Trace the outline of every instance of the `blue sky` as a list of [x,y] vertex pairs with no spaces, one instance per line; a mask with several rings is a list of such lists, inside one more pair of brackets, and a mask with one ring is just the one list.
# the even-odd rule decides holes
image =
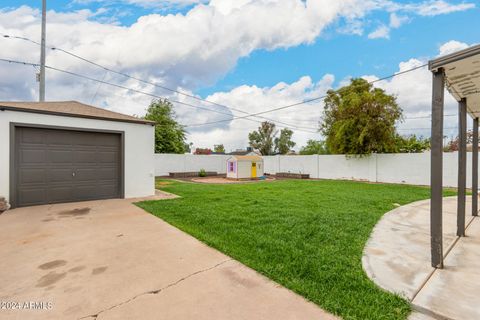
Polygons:
[[[263,86],[271,86],[280,81],[291,82],[306,74],[311,75],[315,80],[319,80],[325,73],[330,73],[335,75],[338,80],[350,76],[361,76],[366,74],[389,75],[397,71],[399,62],[415,57],[431,57],[438,54],[438,46],[452,39],[467,43],[480,43],[480,35],[472,30],[480,30],[480,7],[474,10],[433,17],[417,18],[390,33],[390,39],[369,39],[365,36],[340,35],[333,30],[328,31],[326,35],[320,37],[313,45],[303,45],[285,50],[280,49],[272,52],[263,50],[252,53],[250,57],[240,60],[237,67],[214,86],[200,91],[208,94],[219,89],[223,90],[243,84]],[[375,15],[372,19],[389,19],[380,13]]]
[[[379,78],[399,71],[399,64],[406,68],[418,65],[437,55],[480,43],[480,4],[474,0],[425,0],[421,1],[391,0],[172,0],[163,1],[145,0],[90,0],[58,1],[48,0],[47,42],[118,70],[180,90],[252,113],[322,95],[327,89],[337,87],[350,77],[370,76]],[[63,75],[48,73],[47,98],[59,100],[74,99],[125,113],[142,115],[151,98]],[[377,84],[389,92],[396,95],[407,118],[429,114],[430,76],[427,69]],[[38,39],[41,0],[16,1],[5,0],[0,3],[0,32]],[[222,142],[231,149],[246,145],[246,135],[258,123],[239,120],[211,126],[191,127],[190,139],[200,146]],[[47,64],[174,99],[194,103],[200,102],[120,78],[57,52],[48,52]],[[37,91],[31,68],[0,65],[0,77],[7,74],[10,82],[0,83],[0,100],[36,100]],[[322,106],[320,102],[268,115],[274,120],[290,122],[293,126],[315,128],[321,114]],[[2,49],[1,57],[37,61],[39,48],[18,41],[1,39]],[[222,114],[192,110],[181,105],[175,105],[178,118],[184,125],[196,124],[225,119]],[[428,134],[428,120],[423,122],[411,120],[399,125],[407,133]],[[296,135],[299,145],[311,138],[320,138],[318,134],[299,131]],[[235,111],[206,104],[210,108],[237,115]],[[448,101],[447,112],[455,110],[454,102]],[[452,118],[445,126],[454,127],[456,119]]]
[[[440,45],[452,39],[467,43],[476,43],[480,41],[478,33],[473,30],[480,30],[480,5],[474,9],[431,17],[415,17],[397,29],[391,30],[389,39],[368,39],[367,32],[361,36],[341,34],[335,30],[336,26],[331,26],[312,44],[304,44],[286,49],[280,49],[271,51],[260,49],[239,60],[234,68],[212,85],[199,86],[195,91],[203,96],[219,91],[224,91],[242,85],[272,86],[281,81],[290,83],[307,74],[318,81],[327,73],[335,75],[337,79],[368,74],[387,75],[396,72],[399,63],[413,57],[431,57],[436,55]],[[119,24],[128,26],[136,22],[139,17],[154,13],[163,14],[180,14],[188,12],[194,5],[180,6],[168,6],[168,8],[147,7],[118,1],[90,1],[48,1],[48,8],[61,12],[88,9],[94,12],[107,7],[107,12],[93,19],[106,19],[114,16]],[[377,12],[368,17],[369,28],[374,29],[378,24],[388,20],[388,12]],[[3,0],[3,7],[17,7],[21,4],[40,9],[40,0],[21,1]],[[402,3],[412,3],[412,1],[398,1]],[[462,1],[452,1],[452,3],[462,3]]]

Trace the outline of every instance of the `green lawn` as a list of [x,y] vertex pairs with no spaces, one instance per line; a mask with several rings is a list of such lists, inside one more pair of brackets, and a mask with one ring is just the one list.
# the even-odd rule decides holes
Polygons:
[[[137,205],[206,243],[314,302],[326,310],[345,319],[405,319],[411,310],[408,302],[399,297],[379,289],[364,273],[361,264],[362,250],[374,226],[382,216],[397,205],[429,198],[429,188],[388,184],[374,184],[345,181],[312,181],[290,180],[244,184],[214,185],[183,183],[175,181],[158,180],[157,188],[179,195],[179,199],[141,202]],[[454,195],[451,190],[445,195]]]

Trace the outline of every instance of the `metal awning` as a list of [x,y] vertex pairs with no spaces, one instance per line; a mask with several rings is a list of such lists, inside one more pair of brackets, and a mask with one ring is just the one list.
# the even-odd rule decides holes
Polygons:
[[459,121],[458,126],[459,131],[458,170],[457,221],[457,237],[465,237],[466,193],[466,174],[467,160],[466,147],[467,125],[467,113],[473,120],[472,163],[472,216],[478,216],[478,132],[480,112],[480,44],[433,60],[428,63],[433,75],[432,89],[432,117],[431,146],[431,202],[430,215],[431,237],[431,265],[436,268],[443,268],[443,215],[442,211],[443,181],[443,134],[444,112],[444,88],[446,88],[458,102]]
[[480,116],[480,44],[467,49],[434,59],[429,62],[429,68],[432,72],[436,72],[440,69],[444,69],[446,88],[458,102],[463,99],[467,99],[467,112],[474,117]]

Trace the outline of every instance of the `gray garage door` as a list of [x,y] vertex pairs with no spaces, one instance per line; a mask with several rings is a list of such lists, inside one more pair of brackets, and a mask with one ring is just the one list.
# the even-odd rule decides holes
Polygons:
[[122,182],[121,169],[121,135],[117,134],[37,128],[15,127],[15,164],[14,168],[15,194],[15,203],[16,207],[34,205],[122,197],[121,186]]

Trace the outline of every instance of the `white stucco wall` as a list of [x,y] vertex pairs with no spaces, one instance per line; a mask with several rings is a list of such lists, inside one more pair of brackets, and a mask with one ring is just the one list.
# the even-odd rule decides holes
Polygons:
[[[280,156],[264,156],[264,172],[268,174],[275,174],[279,172],[286,172],[310,174],[310,178],[359,180],[390,183],[403,183],[417,185],[430,185],[430,152],[424,153],[400,154],[374,154],[370,156],[361,158],[349,157],[342,155]],[[170,172],[196,171],[203,167],[222,173],[226,173],[226,161],[231,156],[209,156],[156,154],[156,172],[162,172],[164,176]],[[443,180],[444,186],[457,187],[458,152],[444,153],[443,157]],[[471,153],[467,152],[467,187],[471,187]],[[243,168],[243,177],[246,175],[250,176],[250,166]],[[192,163],[185,171],[184,162]]]
[[[364,180],[374,182],[397,183],[403,183],[417,185],[430,185],[430,152],[424,153],[398,154],[374,154],[370,156],[359,158],[340,155],[283,156],[268,156],[264,157],[265,167],[265,172],[271,174],[279,172],[304,173],[309,174],[311,178],[330,179]],[[449,187],[457,187],[458,152],[443,153],[443,185]],[[471,153],[467,152],[467,187],[471,187]]]
[[70,127],[82,129],[93,129],[123,131],[125,140],[125,170],[124,174],[125,184],[125,198],[149,196],[155,193],[154,181],[155,171],[153,155],[154,155],[154,127],[150,125],[114,121],[110,121],[39,114],[6,110],[8,111],[0,111],[0,196],[4,196],[9,199],[10,192],[9,188],[10,152],[10,122],[15,123]]
[[209,171],[216,172],[220,174],[226,174],[226,162],[232,156],[228,155],[203,155],[181,154],[154,154],[155,172],[155,176],[167,176],[171,172],[197,172],[202,169]]

